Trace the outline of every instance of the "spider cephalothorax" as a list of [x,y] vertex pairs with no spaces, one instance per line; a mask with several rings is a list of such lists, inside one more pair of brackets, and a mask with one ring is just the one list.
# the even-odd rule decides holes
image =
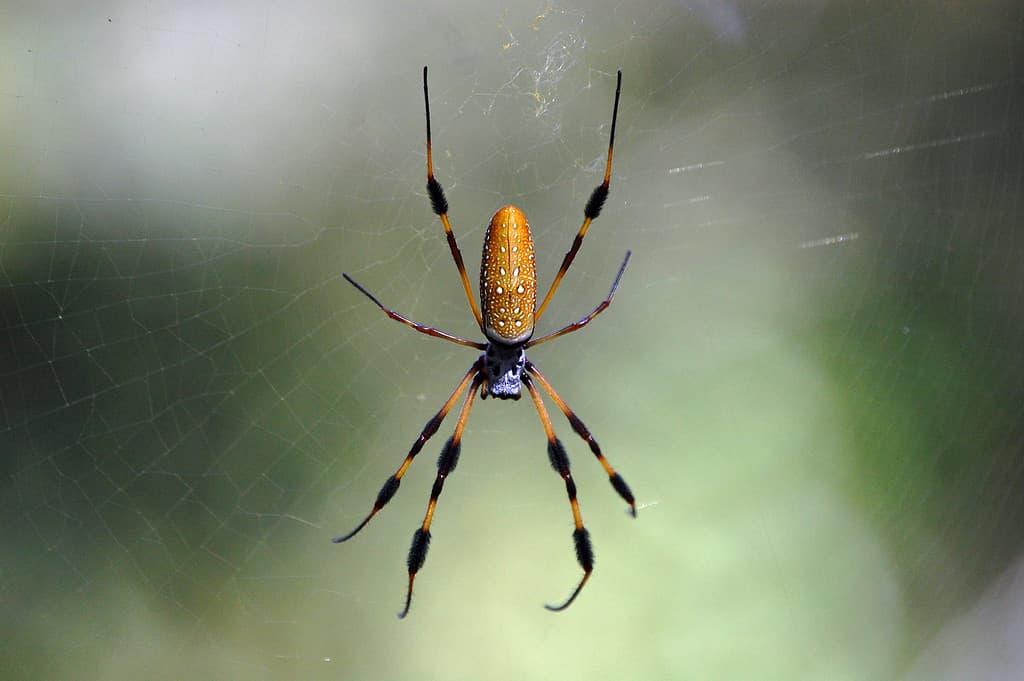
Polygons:
[[496,398],[517,400],[521,397],[522,375],[526,362],[526,355],[522,345],[509,346],[492,342],[488,344],[485,352],[482,356],[485,377],[481,397],[485,398],[489,395]]
[[398,470],[385,481],[370,512],[350,533],[333,539],[338,544],[357,534],[394,496],[412,460],[434,433],[462,394],[466,394],[453,434],[446,442],[439,457],[437,473],[423,523],[415,530],[407,561],[409,577],[405,605],[399,616],[404,618],[410,607],[414,580],[425,561],[435,507],[448,474],[454,469],[460,452],[462,435],[477,388],[482,398],[519,399],[524,385],[533,401],[546,436],[549,462],[565,483],[574,522],[573,540],[578,561],[585,573],[568,599],[558,606],[544,606],[557,612],[571,605],[593,571],[593,554],[588,531],[584,528],[566,450],[556,436],[536,383],[545,391],[567,418],[573,430],[585,441],[606,472],[613,488],[628,504],[635,517],[636,505],[629,487],[607,461],[590,432],[525,354],[526,349],[582,328],[609,306],[631,255],[626,254],[607,297],[587,316],[537,339],[532,339],[534,327],[570,266],[592,221],[598,217],[609,191],[612,156],[621,84],[621,70],[618,74],[604,181],[594,189],[584,209],[584,220],[541,305],[537,307],[535,257],[531,231],[523,212],[514,206],[501,207],[494,215],[485,233],[480,282],[480,308],[474,299],[462,257],[448,219],[448,201],[433,173],[427,71],[424,66],[423,79],[427,135],[427,188],[433,209],[442,222],[448,244],[475,319],[488,342],[469,340],[415,322],[388,308],[346,273],[344,277],[393,319],[428,335],[484,351],[476,360],[436,414],[427,423]]

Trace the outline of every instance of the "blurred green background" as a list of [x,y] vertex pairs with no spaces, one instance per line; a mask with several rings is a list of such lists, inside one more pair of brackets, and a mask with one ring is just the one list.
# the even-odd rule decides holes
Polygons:
[[[1024,13],[1018,3],[676,1],[633,3],[6,3],[0,9],[0,531],[1,677],[15,679],[865,679],[1020,678],[1020,636],[1024,442],[1024,155],[1021,65]],[[351,543],[329,542],[360,520],[423,426],[474,358],[474,351],[421,336],[390,321],[341,278],[345,270],[401,313],[456,334],[477,336],[439,224],[426,197],[420,68],[429,63],[437,171],[475,287],[484,225],[498,205],[519,204],[533,225],[542,292],[547,288],[602,172],[617,67],[625,72],[611,195],[539,331],[582,317],[605,295],[625,249],[634,252],[613,306],[585,330],[530,352],[638,494],[639,518],[631,520],[587,449],[556,412],[598,558],[595,575],[572,608],[555,616],[540,606],[566,597],[578,578],[564,487],[547,463],[543,433],[529,402],[478,402],[465,433],[462,461],[445,486],[410,616],[399,622],[410,536],[422,517],[448,421],[411,469],[396,499]]]

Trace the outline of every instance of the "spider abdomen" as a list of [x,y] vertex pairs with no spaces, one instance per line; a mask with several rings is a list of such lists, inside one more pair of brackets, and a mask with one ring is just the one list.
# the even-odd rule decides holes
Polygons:
[[497,210],[490,222],[484,239],[480,279],[480,294],[484,331],[490,341],[508,345],[516,345],[526,342],[533,334],[536,303],[536,275],[534,249],[529,225],[522,211],[514,206],[505,206]]

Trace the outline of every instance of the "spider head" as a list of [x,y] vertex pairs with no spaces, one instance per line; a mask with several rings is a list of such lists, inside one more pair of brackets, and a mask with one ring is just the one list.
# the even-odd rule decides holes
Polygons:
[[516,345],[506,345],[492,342],[487,345],[484,355],[484,369],[486,376],[486,389],[482,396],[485,398],[489,395],[496,398],[517,400],[521,397],[522,375],[526,360],[525,351],[522,344]]

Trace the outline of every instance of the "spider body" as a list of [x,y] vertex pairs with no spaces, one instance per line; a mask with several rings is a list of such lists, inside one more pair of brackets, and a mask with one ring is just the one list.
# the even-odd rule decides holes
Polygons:
[[537,285],[534,248],[531,230],[523,212],[514,206],[500,207],[492,217],[484,238],[480,277],[480,308],[474,299],[465,266],[448,218],[448,202],[433,172],[427,70],[424,66],[423,81],[427,137],[427,191],[434,211],[442,222],[451,254],[458,270],[471,311],[487,342],[472,341],[413,321],[384,306],[375,296],[345,273],[344,277],[388,316],[424,334],[483,351],[473,363],[437,413],[426,424],[397,471],[384,482],[369,513],[351,532],[333,539],[336,544],[352,538],[394,497],[409,466],[462,395],[466,394],[452,436],[446,441],[438,460],[438,470],[423,521],[415,531],[408,556],[408,582],[405,605],[398,617],[404,617],[410,608],[415,576],[424,564],[431,537],[430,527],[444,483],[457,464],[463,433],[477,389],[482,398],[519,399],[524,386],[531,397],[545,433],[549,463],[564,482],[574,523],[573,538],[577,560],[585,573],[568,599],[556,606],[545,605],[551,611],[565,610],[575,599],[593,572],[594,556],[588,530],[584,526],[567,452],[555,432],[537,385],[547,393],[567,419],[573,431],[585,441],[605,471],[614,490],[628,504],[631,515],[636,516],[635,498],[626,483],[607,461],[594,437],[534,364],[526,358],[526,349],[583,328],[610,305],[630,257],[628,250],[607,296],[588,316],[534,340],[535,327],[574,258],[592,221],[597,218],[609,192],[612,156],[621,84],[621,70],[618,74],[604,180],[593,191],[584,209],[584,219],[542,303],[537,307]]
[[489,224],[483,242],[479,289],[484,333],[489,342],[482,358],[486,379],[482,387],[481,398],[492,397],[517,400],[521,397],[522,375],[526,360],[524,346],[533,334],[536,305],[536,284],[535,253],[529,224],[521,210],[511,205],[497,209]]

